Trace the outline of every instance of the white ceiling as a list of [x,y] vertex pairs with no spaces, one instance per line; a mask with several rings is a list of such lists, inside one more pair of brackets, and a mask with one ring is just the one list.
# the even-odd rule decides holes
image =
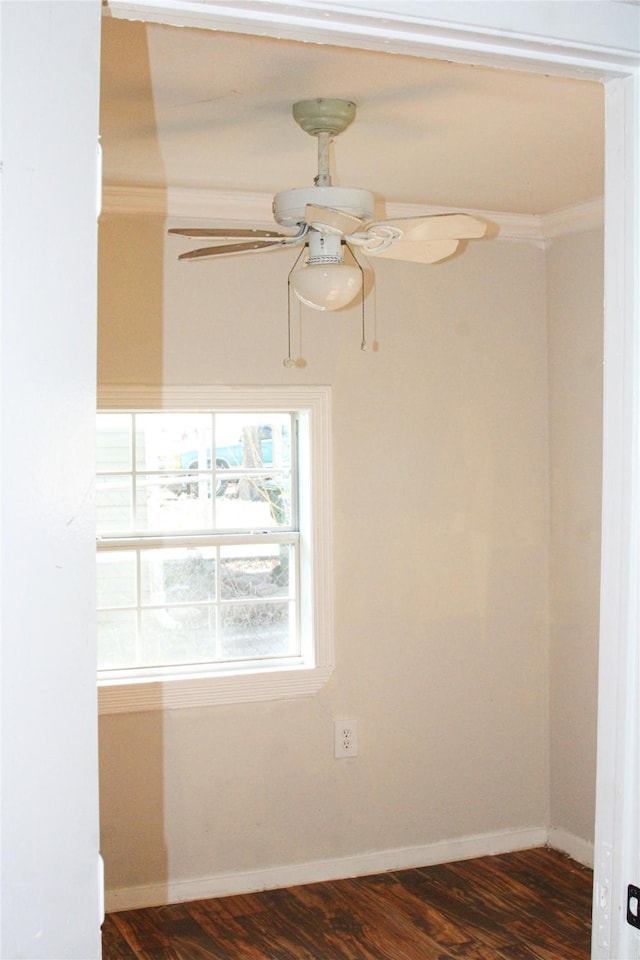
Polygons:
[[319,97],[344,97],[357,103],[357,121],[334,143],[333,184],[367,188],[388,201],[524,214],[544,214],[603,195],[604,112],[602,87],[597,83],[317,44],[103,18],[102,129],[105,183],[115,185],[168,187],[268,193],[312,184],[316,169],[316,143],[294,123],[290,107],[295,100]]

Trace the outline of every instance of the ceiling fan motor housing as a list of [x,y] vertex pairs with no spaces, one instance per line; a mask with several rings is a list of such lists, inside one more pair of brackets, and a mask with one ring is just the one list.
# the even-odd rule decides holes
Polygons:
[[284,226],[295,226],[305,222],[305,211],[307,203],[339,210],[357,217],[364,221],[372,220],[374,209],[374,196],[372,192],[359,188],[347,188],[332,186],[316,186],[305,188],[298,188],[278,193],[273,199],[273,214],[276,222]]

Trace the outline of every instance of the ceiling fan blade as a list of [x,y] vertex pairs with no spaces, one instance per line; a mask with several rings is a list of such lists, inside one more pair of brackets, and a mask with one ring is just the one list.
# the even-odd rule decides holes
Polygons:
[[365,221],[354,215],[333,208],[325,207],[314,204],[306,204],[305,211],[305,218],[307,223],[316,229],[320,229],[324,226],[338,231],[343,234],[347,234],[354,233],[362,228]]
[[364,246],[363,251],[367,257],[372,256],[412,262],[429,264],[437,262],[453,254],[459,245],[459,239],[446,239],[429,241],[401,240],[395,240],[388,248],[370,249]]
[[390,228],[400,231],[401,235],[395,243],[403,241],[436,241],[448,239],[457,239],[478,238],[484,236],[488,227],[486,223],[468,214],[441,214],[419,217],[399,218],[368,223],[364,229],[368,233],[375,235],[375,227]]
[[285,243],[282,239],[276,239],[272,240],[257,240],[249,242],[219,245],[210,247],[196,249],[182,254],[177,258],[180,260],[186,260],[248,252],[257,252],[270,249],[281,246]]
[[248,239],[289,238],[296,235],[272,231],[255,229],[239,228],[241,229],[229,228],[173,228],[168,230],[169,234],[177,235],[195,239],[200,238],[206,238],[222,240],[228,240],[244,238]]

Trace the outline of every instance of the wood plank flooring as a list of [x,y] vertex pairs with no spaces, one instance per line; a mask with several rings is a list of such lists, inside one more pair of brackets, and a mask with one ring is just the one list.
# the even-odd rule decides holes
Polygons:
[[186,903],[107,915],[103,930],[103,960],[461,960],[589,960],[592,871],[549,849],[537,849],[437,866],[232,897]]

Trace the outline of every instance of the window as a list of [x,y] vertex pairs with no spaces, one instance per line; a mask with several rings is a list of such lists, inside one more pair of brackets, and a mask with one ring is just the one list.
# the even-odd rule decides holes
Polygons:
[[324,684],[333,667],[330,510],[330,396],[328,387],[267,387],[263,388],[109,388],[101,391],[97,421],[97,492],[98,675],[101,712],[114,712],[308,695]]

